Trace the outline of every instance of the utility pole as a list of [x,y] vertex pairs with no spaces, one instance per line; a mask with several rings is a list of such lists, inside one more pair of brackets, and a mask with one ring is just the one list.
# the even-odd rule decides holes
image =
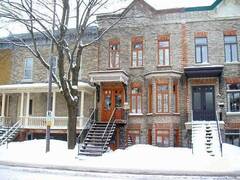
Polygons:
[[[53,119],[52,110],[52,71],[53,61],[54,55],[53,57],[54,49],[54,43],[52,38],[51,43],[50,55],[49,64],[49,75],[48,88],[47,105],[47,119],[46,126],[47,124],[46,131],[46,153],[50,151],[50,130]],[[53,9],[54,7],[53,14],[53,21],[52,32],[54,35],[55,25],[55,20],[56,4],[56,0],[53,0]]]

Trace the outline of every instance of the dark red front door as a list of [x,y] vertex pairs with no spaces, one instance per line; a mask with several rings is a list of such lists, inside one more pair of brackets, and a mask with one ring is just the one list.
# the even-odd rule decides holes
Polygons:
[[122,109],[118,108],[121,107],[122,107],[124,102],[124,90],[122,85],[116,84],[112,83],[114,84],[109,84],[103,87],[102,90],[101,102],[102,106],[101,117],[101,121],[105,122],[109,121],[110,118],[115,108],[116,108],[116,110],[114,114],[114,118],[117,119],[121,119],[122,115]]

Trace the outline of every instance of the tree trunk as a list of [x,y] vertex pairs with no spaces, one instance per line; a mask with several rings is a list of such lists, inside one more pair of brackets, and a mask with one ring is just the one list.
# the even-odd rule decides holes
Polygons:
[[76,129],[77,117],[77,113],[78,109],[77,104],[73,104],[75,103],[71,104],[67,104],[68,112],[68,126],[67,137],[68,145],[68,149],[74,149],[76,144]]

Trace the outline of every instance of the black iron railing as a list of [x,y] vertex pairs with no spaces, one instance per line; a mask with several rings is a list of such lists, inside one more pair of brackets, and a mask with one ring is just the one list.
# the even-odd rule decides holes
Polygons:
[[78,148],[78,153],[79,153],[81,144],[81,140],[82,138],[84,142],[84,139],[88,136],[86,135],[90,132],[88,130],[88,133],[84,134],[84,130],[87,129],[91,129],[91,128],[96,121],[97,109],[95,108],[91,113],[89,118],[86,123],[84,127],[77,138]]

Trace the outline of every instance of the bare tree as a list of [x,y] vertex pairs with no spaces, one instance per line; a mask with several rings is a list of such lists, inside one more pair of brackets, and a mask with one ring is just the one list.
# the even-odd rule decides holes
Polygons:
[[[53,42],[58,59],[58,75],[53,74],[53,78],[65,98],[68,110],[68,134],[67,138],[68,142],[68,149],[74,149],[76,142],[76,127],[78,106],[79,100],[77,88],[79,76],[79,72],[82,59],[82,55],[84,48],[98,41],[107,31],[121,20],[121,15],[115,16],[111,21],[108,28],[98,34],[94,39],[89,42],[84,43],[83,39],[87,28],[96,23],[96,13],[107,4],[109,0],[50,0],[0,0],[0,17],[11,21],[19,23],[25,27],[31,38],[31,45],[20,38],[19,40],[10,42],[16,45],[28,49],[42,64],[45,68],[49,69],[49,64],[47,60],[41,52],[36,39],[36,33]],[[74,38],[69,38],[70,31]],[[53,24],[55,24],[53,32],[52,29]],[[57,23],[53,23],[54,20]],[[74,28],[70,28],[72,25]],[[65,64],[67,64],[67,68],[66,68]]]

